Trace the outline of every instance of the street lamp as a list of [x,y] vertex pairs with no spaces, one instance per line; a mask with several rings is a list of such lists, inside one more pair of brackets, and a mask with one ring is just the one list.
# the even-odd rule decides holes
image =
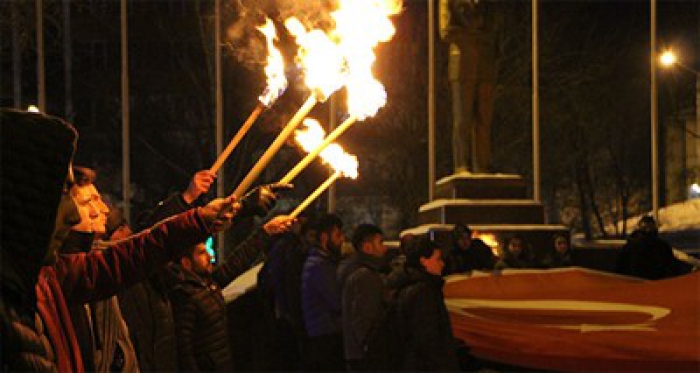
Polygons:
[[675,53],[671,50],[665,50],[659,57],[659,61],[662,66],[666,68],[669,68],[673,66],[678,66],[687,71],[697,76],[700,76],[700,72],[680,62],[677,57]]

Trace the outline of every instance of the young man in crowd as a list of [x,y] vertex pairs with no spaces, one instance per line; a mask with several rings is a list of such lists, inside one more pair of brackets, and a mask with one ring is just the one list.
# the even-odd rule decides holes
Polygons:
[[[68,304],[71,317],[81,351],[85,370],[101,372],[137,372],[138,368],[136,355],[116,297],[112,297],[106,300],[82,304]],[[72,254],[87,253],[93,250],[101,250],[109,247],[99,240],[106,238],[108,216],[110,209],[103,200],[95,185],[97,175],[95,171],[88,168],[76,166],[72,168],[74,180],[69,190],[71,196],[77,207],[81,220],[72,227],[60,250],[60,254]]]
[[368,339],[380,337],[369,333],[375,333],[380,330],[379,325],[386,308],[385,299],[385,290],[383,274],[388,266],[385,260],[387,249],[383,242],[383,232],[379,227],[369,224],[363,224],[358,226],[353,234],[352,243],[356,253],[341,263],[338,272],[339,281],[342,291],[342,319],[344,343],[344,352],[348,370],[353,371],[362,371],[376,369],[384,366],[380,356],[367,356]]
[[304,265],[302,277],[302,311],[307,334],[309,338],[308,353],[308,369],[318,371],[339,371],[344,369],[344,358],[340,298],[340,289],[337,279],[337,270],[344,238],[342,231],[343,223],[337,215],[327,214],[317,220],[317,245],[311,251]]
[[406,250],[406,260],[403,268],[397,268],[390,275],[387,281],[387,286],[394,295],[392,302],[397,302],[391,307],[396,307],[394,316],[397,326],[392,330],[399,335],[392,336],[395,344],[401,344],[400,348],[393,347],[399,354],[389,357],[396,362],[395,368],[404,371],[459,371],[456,350],[449,317],[442,292],[444,281],[441,276],[444,265],[441,255],[441,249],[427,237],[422,236],[413,240]]
[[212,257],[203,242],[192,247],[172,268],[177,274],[177,282],[170,294],[176,328],[178,364],[179,371],[232,371],[233,367],[228,332],[225,304],[222,289],[248,269],[261,253],[269,247],[271,236],[287,232],[294,219],[286,216],[277,216],[268,222],[229,254],[222,265],[215,268],[211,261]]

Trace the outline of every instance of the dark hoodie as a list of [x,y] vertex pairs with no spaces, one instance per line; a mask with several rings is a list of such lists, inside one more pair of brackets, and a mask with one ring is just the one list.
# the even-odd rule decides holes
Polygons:
[[450,321],[442,290],[444,281],[440,276],[432,275],[422,270],[405,266],[396,269],[390,274],[387,280],[387,286],[391,291],[398,292],[395,299],[399,322],[398,330],[403,331],[404,355],[395,357],[402,361],[402,371],[455,371],[459,369]]
[[15,110],[0,109],[1,157],[0,177],[2,193],[0,209],[2,245],[0,252],[0,310],[2,318],[2,353],[0,357],[2,370],[21,370],[48,371],[56,369],[52,353],[47,347],[43,324],[38,316],[36,294],[34,290],[54,229],[56,212],[62,193],[77,134],[72,127],[58,118]]
[[0,111],[0,122],[2,138],[2,246],[2,299],[0,313],[2,317],[2,368],[6,370],[19,370],[80,372],[84,369],[67,303],[84,303],[109,298],[121,289],[143,279],[156,268],[162,266],[189,246],[202,241],[211,233],[197,211],[193,210],[163,222],[149,230],[104,250],[81,254],[60,256],[54,265],[43,265],[54,229],[57,210],[76,138],[75,130],[60,119],[18,111]]

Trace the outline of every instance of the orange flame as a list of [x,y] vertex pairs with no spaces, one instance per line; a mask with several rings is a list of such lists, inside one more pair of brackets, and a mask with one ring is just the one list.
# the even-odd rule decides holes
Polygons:
[[472,235],[472,239],[481,239],[491,250],[495,256],[500,256],[499,249],[499,243],[498,239],[496,235],[492,233],[482,233],[475,231]]
[[275,47],[274,42],[277,38],[276,28],[271,19],[266,18],[266,24],[257,28],[265,37],[268,51],[267,64],[265,68],[265,72],[267,77],[267,86],[265,91],[259,98],[261,103],[268,107],[272,105],[287,87],[287,80],[284,71],[284,60],[279,50]]
[[338,9],[330,14],[335,21],[334,35],[339,41],[339,45],[347,62],[348,74],[346,86],[348,91],[348,108],[349,114],[361,120],[376,114],[378,110],[386,104],[387,99],[384,87],[373,75],[372,66],[376,58],[374,50],[380,42],[388,42],[393,36],[396,30],[388,17],[399,13],[403,3],[398,0],[340,0]]
[[320,95],[319,100],[323,101],[338,89],[344,85],[346,72],[345,60],[338,45],[333,41],[322,31],[318,29],[307,31],[306,27],[295,17],[285,20],[285,26],[294,37],[299,48],[296,60],[303,67],[305,76],[305,85],[316,94]]
[[[356,157],[345,152],[341,146],[333,142],[319,154],[323,161],[329,164],[337,171],[341,172],[344,176],[349,177],[354,179],[358,177],[358,161]],[[319,146],[325,137],[325,131],[317,120],[310,118],[306,118],[303,123],[306,127],[305,129],[297,130],[295,135],[295,139],[306,152],[311,152]]]

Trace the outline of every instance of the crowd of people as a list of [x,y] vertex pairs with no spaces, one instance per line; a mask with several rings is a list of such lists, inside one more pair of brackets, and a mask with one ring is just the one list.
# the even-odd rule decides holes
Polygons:
[[[310,370],[315,371],[460,370],[459,341],[454,339],[442,291],[445,274],[513,268],[554,268],[572,265],[569,236],[555,234],[551,250],[543,260],[535,263],[528,243],[520,236],[510,237],[499,257],[482,241],[473,237],[468,225],[457,224],[452,233],[452,247],[441,247],[427,236],[403,236],[399,250],[388,250],[381,227],[364,223],[350,229],[351,253],[344,255],[345,236],[343,220],[335,214],[295,218],[284,215],[269,217],[280,192],[290,185],[262,185],[240,199],[230,198],[201,201],[217,178],[208,169],[195,173],[185,190],[167,198],[139,218],[131,227],[117,209],[101,200],[95,170],[71,164],[77,141],[77,130],[59,118],[6,109],[0,112],[2,136],[2,237],[0,287],[1,365],[3,371],[122,372],[153,371]],[[236,364],[230,316],[221,290],[257,263],[264,263],[258,274],[256,295],[261,311],[245,322],[264,324],[264,333],[254,336],[249,343],[259,345],[266,364],[242,367]],[[622,252],[619,273],[657,279],[678,273],[660,239],[655,226],[647,218]],[[230,228],[248,236],[215,265],[205,243],[215,233]],[[268,218],[258,227],[238,224],[255,216]],[[654,249],[653,264],[648,263],[649,251]]]

